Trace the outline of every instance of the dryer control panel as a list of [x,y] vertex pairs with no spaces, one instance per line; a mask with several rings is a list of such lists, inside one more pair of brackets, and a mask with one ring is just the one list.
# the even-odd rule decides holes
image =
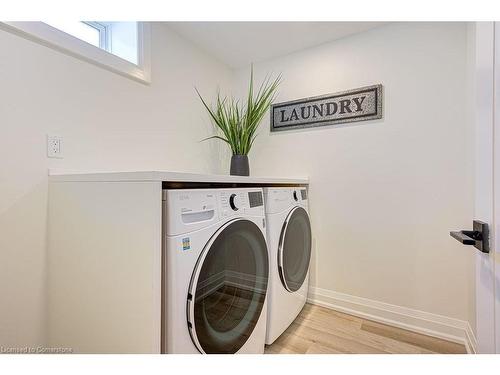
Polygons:
[[276,213],[284,211],[296,206],[301,206],[307,209],[308,203],[308,192],[306,187],[288,188],[265,188],[264,191],[266,213]]

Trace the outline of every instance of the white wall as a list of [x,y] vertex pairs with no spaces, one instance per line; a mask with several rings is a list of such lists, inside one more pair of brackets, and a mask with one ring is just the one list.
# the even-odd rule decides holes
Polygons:
[[[0,30],[0,141],[0,346],[39,345],[45,343],[45,259],[47,188],[47,168],[95,170],[158,169],[205,172],[217,171],[219,167],[214,146],[198,141],[212,133],[210,123],[194,91],[194,85],[209,98],[216,91],[217,85],[228,86],[233,73],[226,66],[200,51],[161,24],[154,24],[152,30],[152,84],[147,86],[7,32]],[[46,133],[62,135],[64,159],[46,159]]]
[[[269,119],[265,120],[250,156],[251,170],[258,175],[308,175],[310,179],[311,210],[315,250],[311,279],[312,286],[473,322],[470,306],[473,302],[472,252],[450,237],[449,230],[469,228],[473,217],[473,127],[468,111],[467,72],[467,25],[463,23],[406,23],[388,25],[350,37],[279,58],[255,64],[254,71],[259,79],[267,72],[284,73],[278,101],[283,101],[330,93],[380,83],[384,85],[384,116],[382,120],[269,134]],[[235,73],[235,92],[241,96],[246,89],[249,73],[248,67]]]

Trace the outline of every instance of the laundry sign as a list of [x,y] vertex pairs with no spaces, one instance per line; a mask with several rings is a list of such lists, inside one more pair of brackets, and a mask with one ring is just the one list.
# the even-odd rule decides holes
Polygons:
[[302,128],[332,125],[336,124],[369,120],[382,118],[382,85],[378,84],[342,92],[313,97],[275,104],[271,108],[271,131],[278,131]]

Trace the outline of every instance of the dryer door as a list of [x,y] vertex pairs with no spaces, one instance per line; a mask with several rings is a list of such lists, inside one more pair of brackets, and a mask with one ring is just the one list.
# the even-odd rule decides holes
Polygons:
[[259,319],[263,308],[267,290],[269,268],[266,241],[260,228],[252,221],[241,219],[237,219],[227,223],[217,231],[205,247],[198,260],[192,276],[189,290],[187,307],[188,317],[188,325],[191,337],[200,352],[205,353],[236,353],[245,343],[252,333]]
[[285,221],[281,232],[278,251],[278,267],[280,278],[285,288],[290,292],[294,292],[300,289],[308,273],[311,254],[312,235],[309,217],[305,209],[301,207],[295,207],[288,215]]

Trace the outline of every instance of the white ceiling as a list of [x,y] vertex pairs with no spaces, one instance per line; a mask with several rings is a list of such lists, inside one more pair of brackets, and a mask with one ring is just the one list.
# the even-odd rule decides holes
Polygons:
[[364,31],[385,24],[385,22],[168,22],[167,24],[178,33],[218,59],[233,68],[240,68],[253,62],[257,62],[280,56]]

